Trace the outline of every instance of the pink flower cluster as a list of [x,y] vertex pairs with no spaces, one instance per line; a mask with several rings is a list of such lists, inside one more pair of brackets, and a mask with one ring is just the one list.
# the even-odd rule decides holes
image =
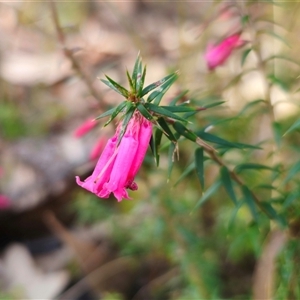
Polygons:
[[76,183],[101,198],[108,198],[112,192],[119,202],[124,198],[129,200],[129,197],[126,189],[137,190],[138,186],[134,181],[135,176],[140,168],[145,156],[152,133],[152,126],[151,122],[144,118],[139,112],[135,112],[128,124],[126,131],[119,144],[118,143],[121,126],[121,123],[118,127],[114,136],[109,139],[101,155],[91,176],[90,176],[82,182],[78,176],[76,176]]
[[217,45],[213,45],[209,44],[206,50],[205,57],[208,67],[211,70],[215,69],[218,66],[223,64],[228,58],[230,56],[234,49],[238,48],[244,45],[245,43],[240,37],[240,33],[238,33],[230,36],[226,38],[218,44]]

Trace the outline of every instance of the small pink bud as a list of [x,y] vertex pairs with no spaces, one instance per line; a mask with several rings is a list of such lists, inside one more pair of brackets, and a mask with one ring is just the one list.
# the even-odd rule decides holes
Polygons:
[[97,124],[97,122],[93,119],[88,119],[77,128],[74,132],[74,136],[78,138],[84,135],[93,129]]
[[217,45],[213,45],[209,44],[207,47],[205,54],[205,59],[207,63],[209,69],[212,70],[216,68],[217,66],[221,65],[226,61],[233,51],[233,50],[242,46],[246,43],[242,40],[240,38],[241,33],[237,33],[226,38],[218,44]]

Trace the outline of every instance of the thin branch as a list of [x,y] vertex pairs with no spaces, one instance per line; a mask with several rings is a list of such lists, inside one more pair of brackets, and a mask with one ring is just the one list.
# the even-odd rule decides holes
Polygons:
[[63,31],[60,25],[56,7],[54,2],[55,1],[51,0],[49,2],[53,20],[57,36],[57,38],[62,47],[64,53],[67,58],[71,61],[73,69],[79,74],[87,86],[90,92],[93,96],[95,99],[99,100],[99,105],[101,105],[102,101],[102,96],[97,89],[93,86],[93,81],[90,76],[86,73],[84,69],[79,62],[74,56],[74,55],[73,51],[67,48],[66,43],[66,39]]
[[[203,150],[209,155],[212,160],[216,162],[219,166],[227,168],[229,172],[230,176],[236,183],[242,187],[244,184],[242,180],[238,175],[237,173],[232,170],[229,169],[220,157],[217,156],[216,151],[215,149],[210,146],[207,147],[207,144],[200,139],[198,138],[197,137],[196,142],[199,146],[203,147]],[[267,210],[262,206],[260,201],[258,197],[249,189],[251,195],[255,202],[265,214],[271,218],[273,218]]]

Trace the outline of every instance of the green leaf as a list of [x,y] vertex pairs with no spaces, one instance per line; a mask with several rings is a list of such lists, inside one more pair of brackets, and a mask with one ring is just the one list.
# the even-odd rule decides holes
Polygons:
[[198,201],[194,208],[195,209],[201,206],[217,191],[221,185],[221,182],[218,180],[205,191],[202,196]]
[[261,149],[261,148],[256,146],[245,144],[240,143],[236,143],[230,142],[211,134],[203,131],[197,131],[196,134],[201,138],[206,141],[212,142],[224,147],[233,148],[244,149],[248,148],[253,149]]
[[277,39],[282,42],[287,46],[290,48],[291,48],[291,47],[286,39],[285,39],[280,35],[274,32],[275,31],[263,30],[259,30],[261,31],[257,31],[257,33],[262,34],[266,34],[271,36]]
[[134,92],[134,89],[133,82],[127,69],[126,73],[127,77],[130,87],[131,92]]
[[116,107],[111,115],[111,116],[108,121],[104,124],[104,127],[108,125],[119,113],[123,110],[128,103],[128,101],[124,101],[121,103]]
[[126,112],[123,120],[121,129],[118,140],[118,144],[120,143],[126,131],[128,124],[132,117],[135,110],[136,109],[132,103],[127,101],[126,107],[127,106]]
[[275,59],[280,59],[285,60],[289,62],[293,63],[299,66],[300,66],[300,62],[297,61],[287,56],[281,55],[273,55],[269,57],[264,61],[267,61]]
[[257,223],[258,218],[258,214],[256,208],[255,201],[250,190],[249,190],[247,186],[243,185],[242,187],[242,191],[245,199],[246,204],[247,204],[254,219]]
[[249,169],[260,170],[264,170],[277,171],[277,170],[271,167],[260,164],[252,163],[243,163],[245,164],[241,164],[235,167],[235,171],[236,173],[240,173],[241,171]]
[[201,148],[197,148],[195,152],[195,162],[196,172],[200,182],[203,191],[204,187],[204,152],[202,146]]
[[175,137],[164,118],[161,117],[157,119],[158,124],[160,125],[162,129],[166,136],[171,142],[176,143],[177,141],[176,137]]
[[203,108],[206,109],[221,105],[222,104],[226,102],[227,101],[218,101],[214,102],[210,104],[204,105]]
[[286,227],[287,225],[287,223],[284,217],[277,214],[276,210],[274,209],[270,203],[265,201],[261,201],[260,204],[260,205],[268,216],[272,219],[276,220],[281,226]]
[[300,161],[297,162],[297,163],[293,165],[287,175],[285,181],[284,179],[284,184],[288,183],[300,170]]
[[123,94],[116,88],[108,81],[103,79],[100,80],[110,88],[117,92],[118,93],[123,96]]
[[289,207],[291,205],[292,205],[295,200],[300,198],[300,193],[298,192],[292,192],[288,194],[283,204],[283,208],[285,209]]
[[112,108],[107,111],[103,113],[94,119],[97,120],[103,118],[107,116],[109,116],[114,112],[116,108],[114,108],[116,107]]
[[287,83],[282,80],[274,75],[275,74],[272,74],[268,76],[268,78],[273,84],[277,85],[283,89],[285,91],[289,91],[289,87]]
[[137,83],[137,77],[139,72],[140,62],[140,53],[138,53],[138,55],[136,59],[132,74],[131,79],[132,77],[133,86],[133,90],[136,91]]
[[175,183],[174,186],[176,186],[185,178],[195,169],[195,161],[193,161],[182,173],[181,175]]
[[170,111],[170,112],[179,113],[195,111],[198,111],[195,109],[187,106],[181,105],[179,106],[158,106],[160,107]]
[[277,187],[275,187],[269,184],[260,184],[258,185],[254,188],[261,189],[272,190],[277,191]]
[[141,93],[140,97],[142,97],[147,94],[151,91],[162,85],[162,84],[166,82],[175,75],[174,74],[173,72],[172,74],[170,74],[166,76],[160,80],[153,83],[144,88]]
[[150,94],[147,100],[147,102],[151,102],[154,101],[154,104],[159,105],[160,102],[162,98],[167,91],[170,87],[175,81],[178,77],[177,73],[173,73],[171,77],[165,82],[163,83],[159,89],[155,91]]
[[225,166],[220,169],[221,179],[224,187],[230,198],[234,203],[236,205],[237,205],[237,201],[235,193],[233,187],[229,170],[228,170]]
[[157,128],[155,132],[154,139],[155,143],[154,144],[155,147],[153,153],[154,151],[155,162],[156,160],[156,165],[159,166],[159,157],[160,159],[159,152],[159,148],[161,143],[162,135],[163,134],[161,130]]
[[116,82],[106,75],[105,76],[107,79],[111,84],[112,85],[118,90],[120,94],[127,98],[129,94],[129,92],[122,86]]
[[137,96],[141,98],[142,96],[142,92],[145,80],[146,72],[146,67],[145,65],[143,72],[143,73],[139,82],[137,83],[139,83],[138,86],[138,91]]
[[[281,124],[277,122],[273,122],[272,126],[273,128],[274,137],[277,147],[280,148],[281,146],[282,133],[282,129]],[[300,127],[300,119],[299,121],[299,129]]]
[[195,142],[197,138],[197,135],[188,129],[181,123],[176,121],[173,125],[174,128],[179,134],[192,141]]
[[151,111],[157,114],[165,116],[173,119],[178,120],[185,122],[186,122],[186,119],[184,119],[181,117],[180,117],[166,109],[163,108],[157,105],[149,103],[145,103],[145,107]]
[[129,93],[126,89],[117,83],[107,76],[105,75],[108,80],[109,81],[102,79],[100,80],[107,85],[109,87],[121,95],[127,98],[128,97]]
[[245,15],[241,16],[241,22],[243,26],[247,25],[249,21],[250,18],[249,15]]
[[248,109],[258,104],[262,103],[266,103],[266,101],[262,99],[256,99],[258,100],[254,100],[244,106],[238,114],[238,116],[242,116],[243,114],[247,112]]
[[292,126],[285,132],[283,136],[287,134],[296,130],[300,129],[300,119],[299,119],[295,122],[294,122]]
[[241,66],[243,66],[245,62],[247,57],[252,50],[252,48],[248,48],[250,49],[246,49],[242,54],[241,62]]
[[142,62],[140,61],[138,66],[138,70],[136,84],[136,92],[138,95],[139,90],[140,90],[142,75]]
[[199,107],[193,111],[191,112],[186,113],[183,117],[186,119],[194,115],[200,111],[206,110],[210,108],[212,108],[216,106],[218,106],[226,102],[227,101],[220,101],[216,102],[213,102],[209,104],[204,105],[200,107]]
[[170,103],[171,106],[176,105],[176,104],[180,99],[184,98],[184,97],[188,92],[188,90],[186,90],[182,92],[171,100]]
[[176,144],[174,143],[170,143],[169,147],[168,156],[168,174],[167,176],[168,180],[170,179],[172,170],[173,168],[174,161],[174,157],[176,149]]
[[146,109],[144,105],[140,103],[138,103],[137,108],[140,112],[146,119],[150,121],[153,120],[154,120],[154,119],[150,112]]

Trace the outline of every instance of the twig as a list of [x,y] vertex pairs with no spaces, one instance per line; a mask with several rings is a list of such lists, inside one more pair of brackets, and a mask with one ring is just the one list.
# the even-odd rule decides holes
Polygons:
[[[242,187],[244,186],[244,184],[242,180],[237,174],[237,173],[232,170],[229,169],[220,157],[217,156],[216,151],[215,149],[210,146],[206,147],[208,145],[199,138],[197,138],[196,141],[197,144],[202,147],[205,152],[209,155],[212,160],[216,162],[219,166],[227,168],[229,172],[230,176],[236,183]],[[271,218],[273,218],[273,216],[262,206],[260,201],[258,197],[249,189],[251,195],[255,202],[265,214]]]
[[58,40],[62,47],[64,53],[67,58],[71,61],[73,69],[79,74],[87,86],[90,92],[93,96],[95,99],[99,100],[99,104],[101,107],[102,100],[102,96],[98,90],[94,87],[93,82],[93,81],[80,64],[78,60],[74,57],[73,52],[73,51],[67,48],[66,43],[66,39],[63,31],[60,25],[58,16],[55,4],[53,0],[49,0],[51,1],[49,2],[53,20]]

